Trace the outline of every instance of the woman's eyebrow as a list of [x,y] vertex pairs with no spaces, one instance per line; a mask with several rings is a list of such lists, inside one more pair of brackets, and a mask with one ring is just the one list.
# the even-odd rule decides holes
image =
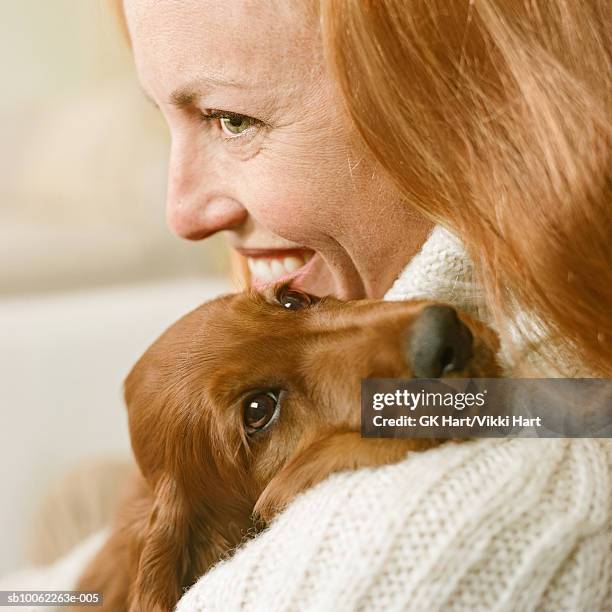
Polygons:
[[251,86],[250,84],[222,78],[213,77],[197,78],[176,89],[170,94],[169,99],[170,103],[179,108],[184,108],[190,105],[203,96],[206,90],[218,87],[244,89]]

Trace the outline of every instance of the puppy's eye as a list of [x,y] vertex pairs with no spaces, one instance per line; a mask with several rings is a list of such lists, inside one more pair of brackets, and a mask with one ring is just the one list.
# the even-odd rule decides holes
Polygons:
[[305,293],[283,286],[278,291],[276,295],[276,300],[280,305],[289,310],[300,310],[309,307],[314,301],[313,297]]
[[277,419],[279,410],[279,393],[274,391],[266,391],[252,394],[244,401],[244,422],[247,433],[253,433],[264,430],[269,426]]

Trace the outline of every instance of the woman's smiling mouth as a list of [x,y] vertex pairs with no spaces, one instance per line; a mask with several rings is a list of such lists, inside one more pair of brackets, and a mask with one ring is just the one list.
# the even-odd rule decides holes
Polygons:
[[300,276],[307,271],[306,266],[312,259],[315,254],[313,250],[305,249],[242,249],[238,248],[237,251],[246,258],[249,270],[252,277],[252,284],[257,288],[273,283],[290,280]]

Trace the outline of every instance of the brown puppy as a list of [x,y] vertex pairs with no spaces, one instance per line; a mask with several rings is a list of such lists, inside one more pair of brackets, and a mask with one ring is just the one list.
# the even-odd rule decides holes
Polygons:
[[360,435],[360,380],[369,377],[497,376],[497,339],[491,330],[448,307],[422,302],[361,301],[345,303],[329,298],[319,300],[283,287],[267,294],[245,293],[221,297],[194,310],[168,329],[144,354],[125,381],[125,392],[133,450],[141,473],[136,479],[131,497],[109,541],[82,576],[77,589],[103,592],[104,610],[140,612],[171,611],[184,590],[221,557],[236,547],[254,525],[254,517],[266,523],[300,492],[339,470],[395,462],[409,451],[419,451],[440,443],[434,440],[363,439]]

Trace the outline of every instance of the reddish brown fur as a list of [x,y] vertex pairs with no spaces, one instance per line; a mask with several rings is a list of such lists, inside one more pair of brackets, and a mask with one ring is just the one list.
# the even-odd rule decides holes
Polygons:
[[[434,440],[381,440],[360,438],[360,380],[367,377],[411,377],[411,372],[402,355],[402,341],[427,302],[343,302],[328,298],[305,310],[291,311],[280,307],[272,297],[246,293],[222,297],[193,311],[168,329],[147,351],[126,379],[125,392],[133,450],[141,473],[134,483],[133,497],[125,505],[111,538],[83,575],[77,589],[103,591],[104,610],[153,612],[173,609],[182,592],[219,559],[236,547],[254,525],[254,516],[266,523],[299,493],[336,471],[397,461],[409,451],[419,451],[440,443]],[[280,417],[273,427],[260,435],[246,436],[242,420],[242,401],[249,391],[274,387],[285,390]],[[497,339],[487,327],[460,315],[474,335],[474,358],[458,376],[496,376]]]

